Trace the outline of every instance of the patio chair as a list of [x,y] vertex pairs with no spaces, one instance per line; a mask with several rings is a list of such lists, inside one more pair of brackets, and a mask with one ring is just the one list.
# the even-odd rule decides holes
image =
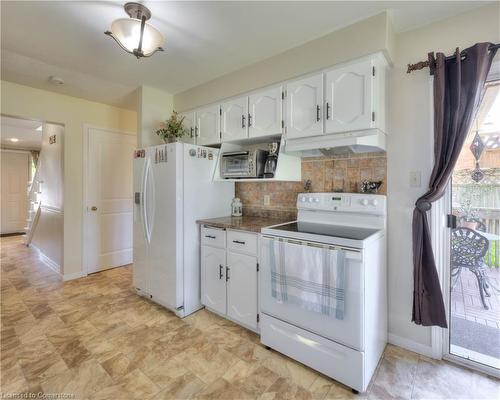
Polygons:
[[484,261],[484,257],[489,247],[489,242],[486,238],[470,228],[462,227],[452,230],[452,235],[451,246],[452,250],[451,255],[451,273],[452,279],[458,280],[462,268],[468,268],[476,277],[478,284],[480,297],[484,308],[489,310],[484,297],[490,297],[488,290],[490,286],[488,278],[486,274],[487,267]]

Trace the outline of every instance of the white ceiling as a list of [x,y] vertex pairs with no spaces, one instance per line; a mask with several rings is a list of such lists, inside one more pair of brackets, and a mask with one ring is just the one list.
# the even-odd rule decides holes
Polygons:
[[[0,116],[0,128],[1,148],[32,150],[40,150],[42,139],[42,131],[35,130],[43,124],[37,121],[14,118],[4,116]],[[17,142],[12,142],[10,138],[16,138],[20,140]]]
[[[115,105],[135,109],[135,89],[142,84],[156,87],[174,94],[264,59],[385,10],[390,10],[395,31],[405,31],[488,3],[480,1],[339,1],[315,2],[311,1],[277,2],[145,1],[153,15],[151,22],[166,36],[165,52],[155,54],[152,58],[137,60],[131,55],[123,52],[113,40],[103,34],[113,20],[124,17],[123,2],[107,1],[1,1],[1,67],[2,79]],[[50,75],[61,76],[66,82],[61,86],[54,86],[47,81]]]

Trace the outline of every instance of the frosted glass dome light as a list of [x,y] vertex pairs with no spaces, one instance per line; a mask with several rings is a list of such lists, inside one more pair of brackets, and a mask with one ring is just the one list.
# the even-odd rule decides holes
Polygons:
[[163,51],[162,45],[165,39],[159,30],[146,22],[151,16],[151,12],[144,5],[137,3],[126,3],[124,9],[131,18],[121,18],[112,22],[110,29],[104,33],[112,37],[120,46],[124,50],[129,53],[134,55],[138,58],[145,57],[149,57],[157,51]]

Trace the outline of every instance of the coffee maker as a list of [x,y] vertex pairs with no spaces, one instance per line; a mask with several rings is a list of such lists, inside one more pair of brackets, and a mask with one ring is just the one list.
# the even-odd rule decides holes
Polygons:
[[268,153],[264,169],[264,178],[273,178],[275,174],[277,164],[279,147],[279,143],[277,142],[273,142],[268,144]]

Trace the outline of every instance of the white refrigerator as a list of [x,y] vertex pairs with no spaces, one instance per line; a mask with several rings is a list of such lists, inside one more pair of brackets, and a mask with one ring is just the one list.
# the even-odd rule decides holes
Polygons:
[[229,215],[231,202],[234,195],[234,183],[212,181],[216,171],[219,150],[183,143],[173,143],[141,149],[134,151],[134,183],[133,282],[137,292],[173,311],[182,318],[201,308],[200,297],[200,242],[199,227],[196,220]]

